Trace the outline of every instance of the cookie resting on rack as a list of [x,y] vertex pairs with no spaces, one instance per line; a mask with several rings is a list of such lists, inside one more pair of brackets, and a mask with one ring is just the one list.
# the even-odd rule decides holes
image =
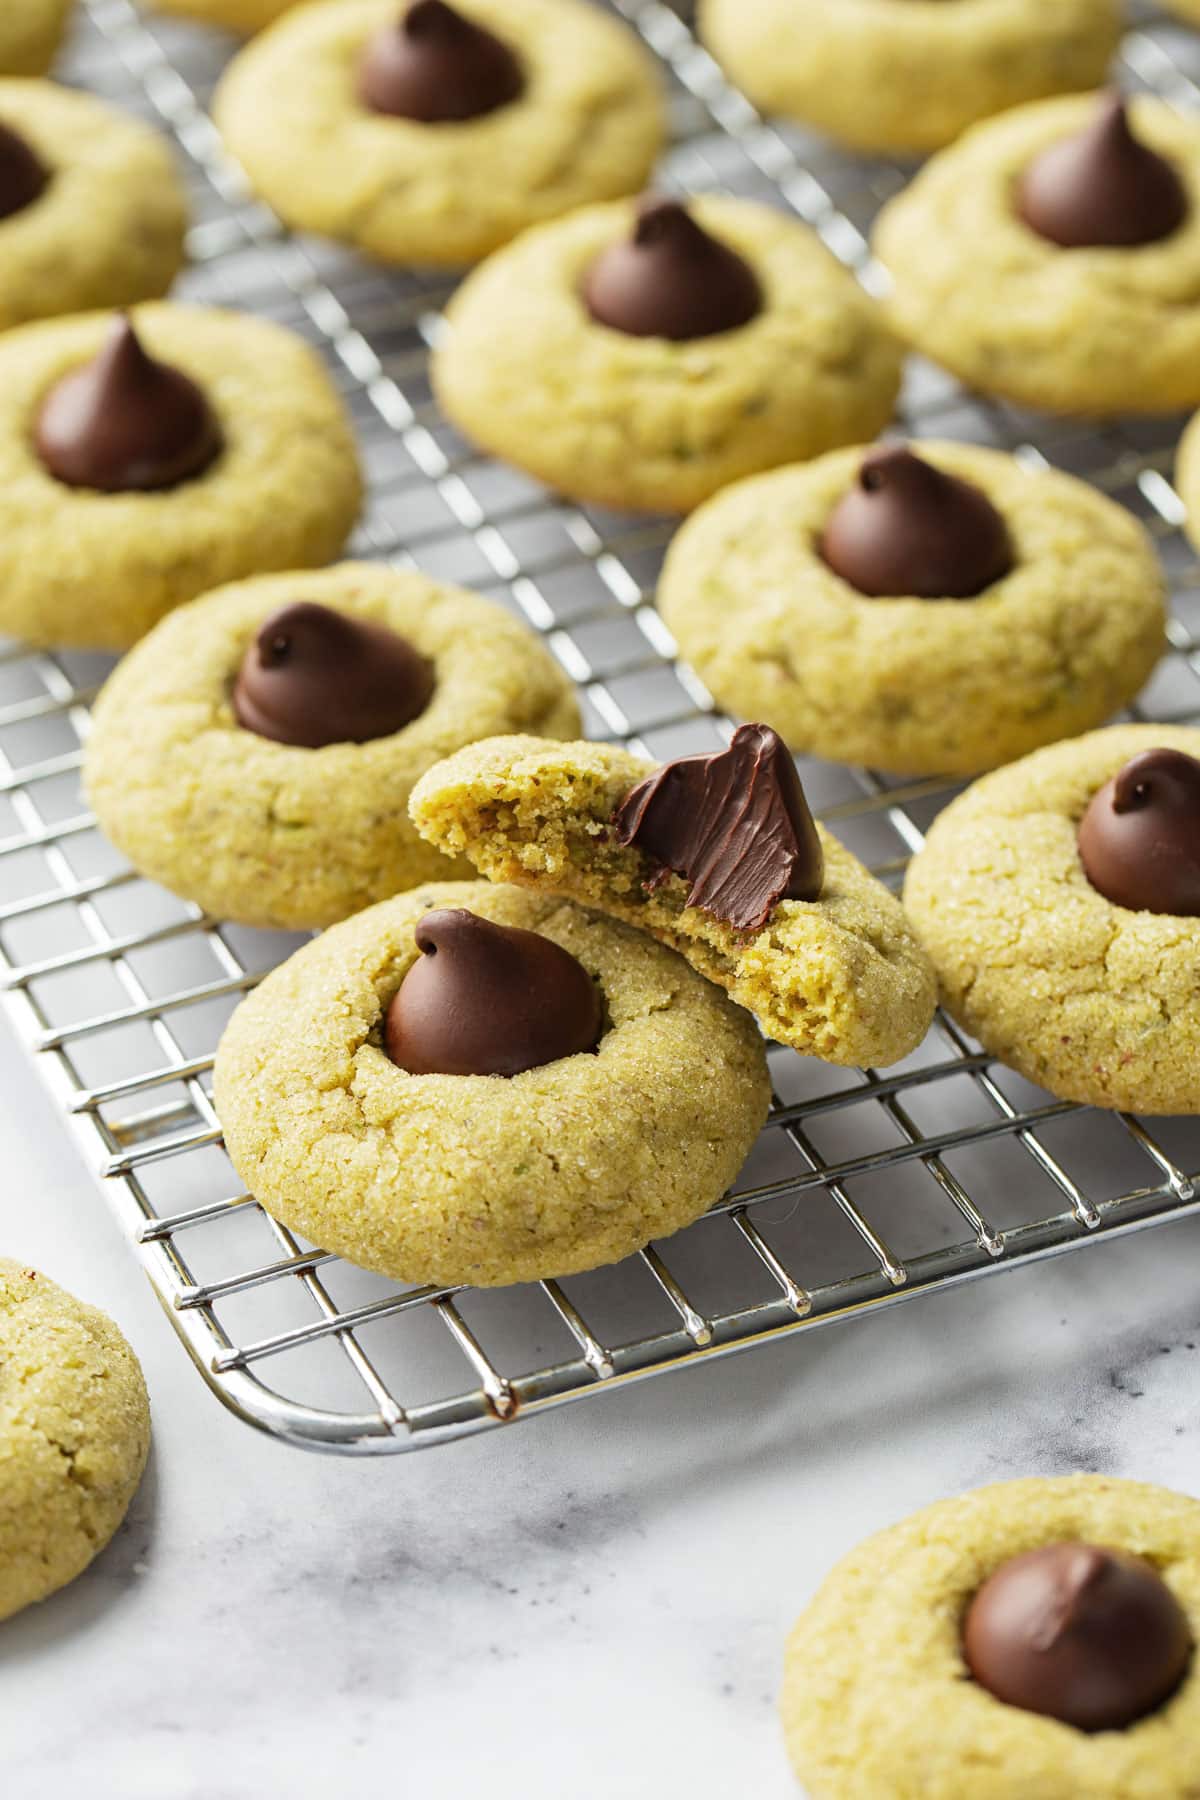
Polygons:
[[1200,1634],[1200,1502],[1160,1487],[1098,1475],[1005,1481],[932,1505],[862,1543],[835,1566],[789,1639],[780,1704],[787,1745],[796,1774],[815,1800],[1107,1800],[1192,1800],[1200,1791],[1200,1668],[1193,1651]]
[[706,195],[684,203],[656,198],[592,207],[525,234],[474,272],[451,299],[431,370],[436,394],[447,416],[474,442],[574,498],[635,510],[686,512],[738,477],[873,437],[890,419],[900,381],[901,355],[875,303],[809,228],[783,212],[738,199]]
[[926,153],[951,142],[976,121],[1025,102],[1102,83],[1121,36],[1119,0],[974,0],[970,3],[894,5],[893,0],[702,0],[700,36],[730,78],[764,113],[782,115],[812,126],[846,147],[863,152]]
[[33,324],[0,335],[0,631],[36,644],[121,649],[131,645],[173,607],[219,584],[257,573],[319,565],[338,553],[359,512],[362,484],[350,422],[318,356],[303,340],[273,323],[229,312],[160,303],[138,308],[130,319],[91,314]]
[[679,957],[639,932],[560,900],[479,882],[448,882],[404,893],[333,927],[272,972],[235,1012],[217,1051],[215,1096],[233,1166],[268,1212],[326,1249],[405,1283],[494,1286],[573,1273],[618,1260],[699,1217],[731,1184],[768,1112],[769,1088],[764,1050],[751,1021]]
[[919,441],[843,451],[749,479],[717,494],[686,521],[670,546],[658,589],[658,607],[679,646],[720,705],[737,716],[766,720],[798,752],[903,773],[975,773],[1101,723],[1139,691],[1165,648],[1163,576],[1148,535],[1129,512],[1079,480],[975,446]]
[[74,1298],[37,1271],[0,1258],[0,1571],[0,1620],[49,1595],[78,1576],[111,1539],[125,1515],[142,1476],[150,1441],[149,1403],[139,1364],[123,1335],[104,1313]]
[[666,764],[660,769],[620,748],[588,743],[548,745],[526,737],[498,738],[469,747],[432,769],[415,787],[410,810],[419,831],[448,854],[466,856],[488,878],[563,896],[613,915],[667,943],[753,1015],[768,1037],[838,1065],[887,1065],[910,1053],[925,1036],[934,1011],[935,979],[898,902],[833,836],[812,821],[791,758],[775,734],[760,726],[742,726],[728,750]]
[[1200,119],[1156,99],[1103,94],[1049,100],[1016,109],[974,128],[953,146],[937,154],[879,215],[872,243],[894,284],[887,309],[892,326],[913,346],[978,390],[1027,406],[1087,417],[1168,412],[1200,404]]
[[246,36],[252,35],[270,25],[304,0],[143,0],[143,5],[150,11],[180,16]]
[[997,1059],[1062,1099],[1150,1114],[1200,1114],[1200,730],[1154,724],[1117,726],[1049,747],[981,779],[940,814],[909,871],[904,896],[907,911],[936,968],[946,1009]]
[[262,577],[219,590],[171,613],[121,662],[96,701],[84,762],[87,793],[103,829],[141,871],[221,917],[257,926],[320,928],[424,879],[454,873],[411,825],[406,808],[415,780],[442,757],[479,736],[510,729],[570,737],[580,726],[570,682],[535,635],[497,604],[412,572],[352,563],[316,573]]
[[0,75],[43,76],[50,67],[63,39],[75,0],[7,0],[0,8]]
[[655,63],[628,27],[604,10],[577,0],[326,0],[289,13],[234,58],[216,93],[212,113],[226,144],[264,200],[292,227],[348,243],[384,263],[458,267],[475,262],[528,226],[587,202],[634,192],[646,181],[665,136],[664,105]]

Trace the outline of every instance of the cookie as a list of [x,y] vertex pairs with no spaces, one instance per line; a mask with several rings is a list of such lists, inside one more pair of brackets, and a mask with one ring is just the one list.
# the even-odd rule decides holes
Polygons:
[[295,335],[271,323],[227,312],[166,304],[137,308],[132,335],[103,314],[33,324],[0,336],[0,631],[32,642],[121,649],[137,641],[168,609],[230,579],[326,562],[339,551],[358,514],[362,488],[350,422],[317,354]]
[[[934,978],[897,901],[831,834],[808,823],[816,846],[815,897],[804,900],[779,895],[759,923],[719,916],[730,910],[717,900],[715,910],[692,903],[690,881],[666,870],[644,847],[619,841],[613,817],[655,767],[619,747],[588,743],[546,744],[524,736],[477,743],[432,769],[414,788],[410,811],[419,831],[448,854],[465,855],[488,878],[567,897],[631,923],[672,947],[752,1014],[768,1037],[835,1064],[886,1065],[908,1054],[921,1041],[933,1017]],[[730,763],[709,772],[725,790],[723,807],[701,793],[678,808],[712,827],[711,845],[726,839],[748,875],[760,845],[777,841],[786,826],[765,825],[747,798],[767,786],[769,741],[757,734],[735,742]],[[712,861],[729,860],[728,848]]]
[[972,386],[1028,406],[1084,416],[1163,412],[1200,404],[1200,120],[1149,97],[1131,100],[1127,116],[1099,96],[1040,101],[979,125],[934,158],[878,216],[873,246],[893,280],[889,317],[903,338]]
[[155,12],[189,18],[245,36],[258,32],[278,19],[302,0],[142,0],[148,9]]
[[1187,510],[1183,528],[1194,546],[1200,543],[1200,413],[1192,419],[1182,435],[1178,448],[1175,475],[1175,483],[1178,494]]
[[327,0],[289,14],[235,58],[216,93],[213,115],[226,143],[259,193],[290,226],[344,241],[382,262],[456,267],[476,261],[530,225],[579,205],[635,191],[646,179],[664,139],[663,105],[655,66],[626,26],[582,0],[457,0],[453,12],[439,0],[418,0],[405,11],[393,0]]
[[[1153,906],[1118,904],[1090,880],[1077,837],[1092,799],[1134,756],[1162,747],[1200,757],[1200,731],[1160,724],[1112,727],[1047,748],[981,779],[940,814],[908,872],[904,906],[937,970],[946,1008],[989,1053],[1062,1099],[1153,1114],[1200,1112],[1196,1067],[1200,1048],[1200,921],[1165,887]],[[1162,844],[1140,858],[1165,884],[1167,871]],[[1200,843],[1200,801],[1186,823],[1192,844]]]
[[90,97],[45,81],[6,79],[0,87],[0,330],[55,315],[109,307],[118,308],[165,294],[183,263],[189,208],[166,141],[145,126]]
[[[849,450],[752,478],[718,494],[686,522],[670,547],[658,590],[658,608],[681,649],[723,709],[772,724],[794,750],[906,773],[975,773],[1100,723],[1137,693],[1164,649],[1164,582],[1150,540],[1131,514],[1078,480],[983,448],[923,441],[871,451]],[[844,537],[843,568],[834,567],[833,532]],[[998,544],[991,566],[985,562],[990,530]]]
[[148,1398],[137,1358],[116,1325],[102,1312],[79,1301],[34,1270],[0,1258],[0,1588],[0,1620],[48,1596],[77,1577],[110,1540],[123,1519],[139,1483],[148,1454],[150,1430]]
[[48,70],[61,44],[73,6],[73,0],[13,0],[0,9],[0,75],[39,76]]
[[[334,927],[271,973],[235,1013],[218,1048],[214,1088],[229,1154],[241,1177],[267,1210],[315,1242],[364,1266],[405,1282],[492,1286],[562,1275],[612,1262],[696,1219],[731,1183],[767,1113],[769,1089],[762,1046],[750,1021],[678,957],[638,932],[558,900],[479,882],[449,882],[402,894]],[[394,998],[418,962],[418,924],[437,908],[534,935],[574,957],[603,997],[603,1032],[597,1046],[511,1074],[413,1073],[393,1061],[384,1044]],[[459,1011],[479,1006],[483,1035],[504,1038],[512,1009],[467,988]]]
[[[444,412],[472,441],[573,497],[622,508],[685,512],[739,477],[873,436],[891,417],[900,378],[900,355],[873,302],[807,227],[776,210],[736,199],[706,196],[675,206],[598,205],[524,235],[470,276],[451,300],[431,371]],[[586,284],[609,271],[612,292],[585,299]],[[597,310],[624,323],[601,323]]]
[[[378,900],[448,871],[444,858],[421,840],[406,814],[414,781],[442,757],[477,737],[508,729],[569,736],[580,728],[571,684],[539,641],[500,606],[408,571],[347,564],[321,573],[264,576],[209,594],[167,616],[120,664],[96,701],[86,755],[85,778],[89,799],[105,832],[140,870],[216,915],[249,924],[294,929],[324,927]],[[373,673],[356,662],[360,641],[337,633],[339,619],[377,629],[360,647],[369,664],[398,643],[415,650],[421,686],[395,714],[372,717]],[[259,675],[261,717],[250,704],[239,721],[236,680],[260,653],[257,640],[277,645],[281,630],[286,637],[290,689]],[[308,744],[265,735],[297,718]],[[385,672],[389,697],[403,699],[404,668]],[[378,629],[399,635],[391,647]]]
[[[931,1506],[862,1543],[836,1566],[790,1635],[780,1703],[787,1746],[797,1775],[815,1800],[1062,1800],[1187,1800],[1200,1792],[1200,1659],[1178,1673],[1200,1631],[1200,1502],[1149,1484],[1087,1474],[999,1483]],[[1072,1711],[1071,1700],[1142,1703],[1153,1696],[1153,1675],[1167,1696],[1128,1724],[1088,1729],[998,1698],[973,1671],[989,1674],[1002,1649],[1036,1668],[1043,1693],[1025,1696]],[[986,1662],[977,1644],[968,1652],[981,1587],[1020,1557],[1025,1586],[1006,1622],[992,1614]]]
[[976,0],[968,5],[915,4],[898,8],[885,0],[704,0],[699,15],[700,37],[734,83],[765,113],[777,113],[813,126],[853,151],[924,154],[951,142],[976,121],[1016,105],[1065,92],[1090,89],[1102,82],[1121,35],[1118,0]]

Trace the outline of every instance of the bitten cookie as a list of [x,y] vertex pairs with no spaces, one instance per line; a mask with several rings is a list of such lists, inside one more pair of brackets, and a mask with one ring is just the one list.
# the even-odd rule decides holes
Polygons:
[[12,0],[0,10],[0,75],[41,76],[48,70],[60,46],[73,6],[73,0]]
[[444,411],[472,440],[570,496],[629,509],[687,511],[737,477],[873,436],[891,416],[900,378],[900,354],[873,302],[807,227],[783,213],[741,200],[706,195],[688,202],[623,203],[588,209],[526,234],[470,276],[450,302],[431,370]]
[[1065,92],[1092,88],[1102,82],[1119,40],[1122,18],[1117,0],[962,0],[952,5],[920,0],[898,7],[890,0],[704,0],[700,13],[701,37],[730,77],[761,109],[809,123],[844,145],[860,151],[924,153],[950,143],[974,122],[1016,105]]
[[1194,1800],[1200,1790],[1200,1664],[1192,1653],[1200,1632],[1200,1502],[1165,1489],[1101,1475],[1007,1481],[935,1504],[862,1543],[836,1566],[790,1635],[780,1703],[788,1749],[798,1778],[817,1800],[1082,1800]]
[[275,970],[237,1010],[218,1049],[214,1088],[229,1153],[242,1178],[267,1210],[331,1251],[405,1282],[492,1286],[566,1274],[614,1261],[696,1219],[731,1183],[766,1115],[769,1093],[764,1053],[751,1021],[674,954],[625,926],[548,897],[471,882],[434,884],[396,897],[331,929]]
[[1162,725],[1117,726],[1044,749],[975,783],[939,816],[908,873],[904,904],[939,976],[946,1007],[991,1054],[1061,1098],[1151,1114],[1200,1112],[1200,764],[1200,731]]
[[345,241],[381,261],[455,267],[476,261],[526,227],[586,202],[636,191],[652,168],[665,131],[656,67],[626,26],[581,0],[457,0],[453,9],[439,0],[327,0],[289,14],[234,59],[217,92],[213,115],[226,142],[261,195],[291,226]]
[[423,879],[447,873],[445,859],[421,840],[406,813],[412,785],[439,758],[480,736],[511,729],[568,737],[580,727],[570,682],[538,640],[500,606],[414,573],[361,564],[319,572],[257,578],[206,596],[164,618],[111,675],[94,709],[84,771],[89,799],[105,832],[139,869],[216,915],[255,925],[297,929],[325,926]]
[[1136,98],[1125,112],[1113,97],[1085,96],[1038,102],[977,126],[952,147],[939,153],[879,215],[873,244],[894,282],[888,316],[904,338],[972,386],[1033,407],[1087,416],[1170,411],[1200,403],[1200,120],[1152,98]]
[[1131,514],[1078,480],[1054,471],[1030,468],[989,449],[924,442],[844,451],[747,480],[715,496],[685,523],[670,548],[658,592],[659,612],[722,708],[772,724],[793,748],[823,757],[909,773],[974,773],[1101,722],[1137,693],[1164,649],[1164,583],[1151,542]]
[[132,329],[100,314],[34,324],[0,336],[0,630],[31,642],[119,649],[134,643],[170,608],[226,581],[261,572],[320,564],[336,555],[358,515],[362,486],[350,423],[317,354],[291,332],[249,316],[183,306],[153,305],[137,309]]
[[76,1578],[111,1539],[123,1519],[143,1473],[150,1440],[149,1404],[139,1364],[125,1337],[104,1313],[79,1301],[34,1270],[0,1258],[0,1620],[49,1595]]
[[0,330],[53,315],[128,305],[165,294],[183,263],[189,209],[166,142],[140,123],[83,94],[43,81],[0,80]]
[[681,952],[692,965],[751,1012],[768,1037],[839,1065],[888,1065],[912,1051],[927,1031],[934,1011],[935,979],[898,902],[839,842],[810,819],[792,762],[771,732],[743,726],[728,751],[667,765],[661,770],[620,748],[588,743],[547,745],[528,738],[501,738],[471,746],[430,771],[415,787],[410,810],[419,831],[449,854],[464,854],[490,879],[557,893],[630,922]]

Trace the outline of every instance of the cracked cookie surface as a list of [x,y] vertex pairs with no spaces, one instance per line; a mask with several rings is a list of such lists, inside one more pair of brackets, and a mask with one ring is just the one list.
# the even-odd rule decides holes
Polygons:
[[397,19],[397,0],[329,0],[285,16],[234,60],[216,92],[213,116],[230,150],[264,199],[292,226],[347,242],[381,261],[455,268],[478,260],[528,226],[590,201],[634,192],[644,184],[665,133],[663,104],[656,67],[627,26],[579,0],[461,0],[460,11],[508,43],[524,65],[525,89],[517,99],[475,119],[430,124],[372,112],[357,98],[355,84],[358,61],[372,34]]
[[148,1399],[139,1364],[123,1335],[105,1314],[73,1297],[38,1272],[11,1260],[0,1258],[0,1620],[47,1596],[77,1577],[110,1540],[123,1519],[139,1483],[148,1454],[150,1431]]
[[953,1016],[996,1058],[1062,1099],[1153,1114],[1200,1113],[1200,975],[1200,920],[1118,907],[1091,886],[1075,843],[1079,821],[1093,795],[1135,754],[1160,745],[1200,757],[1200,730],[1158,725],[1116,726],[1044,749],[977,782],[939,816],[907,874],[905,906],[938,972],[945,1004]]
[[500,738],[468,747],[429,772],[415,787],[410,810],[419,831],[447,853],[466,855],[488,878],[558,894],[605,911],[667,943],[753,1015],[768,1037],[839,1065],[886,1065],[908,1054],[921,1041],[933,1017],[934,977],[897,900],[828,832],[818,825],[825,861],[824,885],[818,901],[780,900],[763,929],[743,934],[685,902],[689,884],[673,873],[647,891],[654,867],[639,849],[621,846],[610,827],[615,808],[655,766],[618,747],[587,743],[546,745],[530,738]]
[[48,70],[60,46],[75,0],[9,0],[0,10],[0,75],[41,76]]
[[686,511],[738,477],[872,437],[892,416],[902,359],[875,303],[807,227],[777,210],[739,200],[706,195],[688,203],[702,228],[737,251],[753,269],[764,295],[760,312],[741,328],[683,342],[629,335],[593,322],[578,291],[586,271],[601,251],[630,232],[634,210],[627,202],[589,208],[524,235],[470,276],[448,305],[446,335],[435,350],[431,378],[444,412],[475,442],[573,497],[632,509]]
[[[230,1020],[218,1051],[214,1088],[230,1158],[265,1209],[323,1247],[405,1282],[494,1286],[566,1274],[613,1262],[696,1219],[731,1183],[766,1116],[769,1094],[765,1054],[751,1021],[679,957],[636,931],[555,898],[477,882],[442,882],[402,894],[327,931],[266,977]],[[380,1021],[417,952],[413,933],[423,914],[437,907],[462,907],[500,924],[539,932],[576,957],[603,992],[607,1025],[597,1048],[510,1076],[413,1075],[393,1064],[382,1047]]]
[[997,451],[920,441],[912,447],[927,461],[974,484],[990,499],[1008,526],[1015,566],[972,599],[867,598],[833,572],[818,547],[831,513],[856,480],[863,450],[846,451],[747,480],[714,497],[685,523],[670,547],[659,585],[658,608],[684,654],[720,704],[740,717],[768,722],[798,752],[905,773],[975,773],[1100,723],[1138,692],[1164,649],[1164,582],[1150,539],[1132,515],[1083,483],[1053,470],[1031,470]]
[[780,1704],[787,1745],[796,1773],[817,1800],[1032,1800],[1195,1800],[1200,1794],[1200,1658],[1165,1705],[1127,1728],[1089,1734],[1057,1720],[1004,1704],[971,1679],[961,1648],[961,1620],[975,1592],[1002,1563],[1029,1550],[1073,1540],[1114,1547],[1148,1558],[1180,1604],[1200,1642],[1200,1502],[1159,1487],[1099,1474],[1002,1482],[930,1506],[860,1544],[838,1563],[796,1625],[789,1641]]
[[[412,785],[430,766],[472,738],[507,729],[570,736],[580,725],[570,682],[534,634],[496,604],[414,573],[351,563],[330,570],[263,577],[216,591],[171,614],[117,667],[96,703],[84,766],[88,797],[105,832],[139,869],[219,916],[255,925],[294,928],[323,927],[417,882],[457,872],[420,837],[406,815]],[[308,749],[275,742],[239,726],[232,707],[232,684],[249,644],[270,614],[294,601],[312,601],[390,628],[434,662],[437,686],[427,709],[400,730],[384,738]]]

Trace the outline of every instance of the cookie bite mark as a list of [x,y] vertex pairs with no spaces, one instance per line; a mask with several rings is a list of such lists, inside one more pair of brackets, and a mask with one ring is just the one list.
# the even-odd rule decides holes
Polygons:
[[413,0],[393,23],[386,24],[371,37],[358,65],[357,88],[359,99],[374,112],[427,124],[458,123],[482,117],[521,98],[526,84],[521,61],[507,43],[442,0]]
[[1093,797],[1079,825],[1078,846],[1084,870],[1093,887],[1109,901],[1130,910],[1187,917],[1200,916],[1200,761],[1178,749],[1159,747],[1140,752],[1122,767]]
[[50,181],[49,172],[28,141],[14,129],[0,122],[0,222],[20,212],[41,198]]
[[1184,222],[1190,211],[1187,191],[1173,164],[1134,135],[1123,96],[1115,91],[1103,97],[1085,128],[1054,144],[1035,157],[1020,178],[1016,197],[1018,214],[1035,233],[1063,248],[1135,247],[1169,238]]
[[742,256],[705,230],[683,203],[650,195],[639,201],[631,234],[607,247],[588,268],[582,286],[583,301],[593,321],[627,335],[685,341],[721,334],[748,324],[761,310],[763,302],[759,279]]
[[296,602],[273,613],[262,625],[243,658],[232,695],[235,715],[244,728],[276,742],[313,749],[337,743],[363,743],[392,735],[421,715],[429,705],[436,685],[435,665],[408,640],[388,628],[314,602]]

